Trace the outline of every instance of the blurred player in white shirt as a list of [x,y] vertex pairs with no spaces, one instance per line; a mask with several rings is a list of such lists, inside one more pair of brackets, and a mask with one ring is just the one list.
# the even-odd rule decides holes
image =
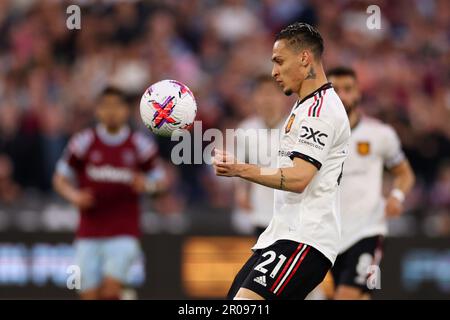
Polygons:
[[[286,103],[286,98],[280,90],[278,86],[271,76],[260,75],[255,81],[255,85],[253,91],[253,100],[256,111],[256,115],[244,120],[239,126],[237,143],[238,155],[242,156],[241,161],[275,168],[277,161],[280,134],[283,123],[286,117],[287,109],[284,107]],[[245,180],[237,179],[235,194],[237,208],[250,216],[254,229],[254,233],[257,237],[266,229],[272,219],[274,202],[274,189],[259,184],[255,184]],[[256,144],[251,143],[250,136],[257,137]],[[259,157],[260,152],[263,152],[263,157]]]
[[[403,203],[406,196],[414,184],[415,176],[401,148],[400,140],[392,127],[377,120],[363,115],[358,108],[361,97],[355,72],[351,68],[339,67],[328,71],[327,76],[345,106],[349,119],[352,132],[349,147],[349,154],[345,162],[341,186],[341,218],[342,234],[339,253],[332,270],[335,286],[334,299],[356,299],[367,298],[370,291],[367,285],[367,280],[370,275],[371,266],[378,266],[381,259],[383,238],[387,233],[387,218],[399,216],[403,211]],[[387,199],[383,198],[382,192],[383,166],[393,177],[393,187]]]

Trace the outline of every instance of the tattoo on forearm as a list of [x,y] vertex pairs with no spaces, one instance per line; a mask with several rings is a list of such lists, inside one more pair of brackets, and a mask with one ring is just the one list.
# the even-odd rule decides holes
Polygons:
[[315,79],[316,77],[316,73],[313,66],[311,66],[310,70],[308,72],[307,77],[306,75],[305,80],[311,79]]
[[283,171],[284,170],[280,169],[280,175],[281,173],[280,180],[280,189],[283,190],[284,190],[285,184],[285,177],[283,173]]

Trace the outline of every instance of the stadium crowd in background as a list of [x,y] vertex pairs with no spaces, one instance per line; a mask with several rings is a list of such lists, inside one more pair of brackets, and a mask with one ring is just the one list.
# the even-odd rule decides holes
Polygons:
[[[394,126],[399,134],[406,153],[417,176],[416,186],[407,202],[408,217],[413,217],[420,230],[430,235],[450,235],[450,2],[445,0],[415,1],[377,1],[382,13],[381,30],[371,30],[366,27],[368,1],[229,0],[103,1],[79,1],[81,9],[81,30],[68,30],[66,26],[66,7],[71,3],[63,1],[2,0],[0,4],[0,160],[0,203],[4,205],[16,201],[31,191],[51,194],[51,177],[57,160],[71,134],[91,124],[95,98],[108,83],[112,83],[126,91],[136,104],[135,126],[142,127],[138,105],[141,94],[148,85],[159,80],[172,78],[186,83],[195,93],[199,107],[198,120],[202,120],[202,128],[234,128],[254,111],[249,95],[253,79],[262,73],[270,73],[272,65],[270,60],[273,38],[281,27],[295,21],[302,21],[317,25],[326,43],[324,58],[327,69],[340,64],[351,65],[357,72],[363,95],[362,106],[367,114],[376,116]],[[170,139],[157,138],[167,165],[177,202],[166,196],[155,208],[167,211],[183,211],[183,205],[202,204],[229,209],[232,205],[232,184],[215,177],[208,165],[175,166],[170,163]]]

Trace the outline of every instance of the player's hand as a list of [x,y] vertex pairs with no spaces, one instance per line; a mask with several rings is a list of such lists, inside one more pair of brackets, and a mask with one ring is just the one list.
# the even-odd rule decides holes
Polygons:
[[238,176],[242,163],[239,163],[235,157],[231,154],[225,151],[217,149],[214,149],[215,155],[212,162],[215,172],[217,176],[225,176],[229,177]]
[[137,193],[143,193],[146,191],[147,177],[142,173],[136,173],[133,178],[133,180],[131,184],[132,189]]
[[403,211],[403,206],[402,202],[395,197],[393,196],[389,196],[386,201],[385,212],[386,216],[390,218],[394,217],[398,217]]
[[72,204],[81,210],[85,210],[90,208],[94,205],[95,201],[94,197],[90,190],[86,189],[82,189],[77,191],[74,195],[72,200]]
[[164,179],[153,181],[149,181],[147,176],[143,173],[137,173],[134,177],[131,186],[136,193],[148,193],[152,195],[157,195],[165,191],[169,188],[169,184],[166,179]]

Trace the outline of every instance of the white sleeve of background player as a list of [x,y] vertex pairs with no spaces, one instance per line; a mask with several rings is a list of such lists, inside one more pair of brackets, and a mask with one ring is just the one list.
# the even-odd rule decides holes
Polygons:
[[158,152],[158,148],[156,144],[151,138],[140,132],[136,132],[133,136],[133,142],[136,147],[137,152],[138,154],[138,158],[140,163],[144,163],[155,156]]
[[384,165],[389,169],[394,167],[401,163],[405,158],[404,154],[401,147],[401,143],[399,138],[395,131],[392,127],[388,126],[385,133],[384,137],[383,146],[383,153]]
[[83,131],[74,135],[69,141],[64,151],[62,157],[58,161],[56,165],[55,171],[59,174],[71,179],[75,177],[74,167],[79,161],[83,161],[87,152],[89,148],[92,144],[94,140],[94,135],[92,129],[87,129]]
[[75,173],[73,169],[70,166],[67,160],[62,157],[57,161],[55,169],[55,172],[69,179],[74,179],[75,177]]
[[92,129],[87,129],[74,135],[69,141],[68,145],[67,145],[68,157],[73,156],[79,159],[83,159],[92,143],[94,142],[94,134]]
[[314,165],[319,170],[327,158],[332,143],[334,139],[335,131],[334,127],[320,118],[308,117],[300,121],[300,134],[296,139],[296,143],[290,153],[290,158],[292,159],[296,157],[300,158]]

